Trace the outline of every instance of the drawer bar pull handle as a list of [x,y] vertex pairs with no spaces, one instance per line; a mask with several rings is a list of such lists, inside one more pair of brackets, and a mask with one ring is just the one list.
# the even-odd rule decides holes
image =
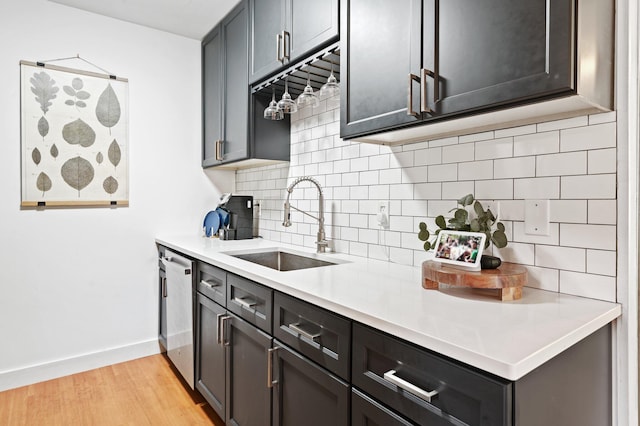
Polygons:
[[293,323],[288,325],[289,328],[300,335],[305,337],[310,340],[314,341],[321,336],[321,333],[312,334],[306,331],[301,328],[300,323]]
[[211,289],[212,289],[215,287],[221,286],[220,285],[220,283],[210,280],[209,281],[205,280],[201,280],[200,283],[201,284]]
[[400,388],[410,393],[427,402],[431,402],[431,399],[436,396],[439,392],[438,390],[426,391],[415,385],[397,376],[396,375],[396,370],[391,370],[384,373],[384,379],[390,382]]
[[243,298],[234,298],[233,300],[239,304],[243,307],[248,309],[251,310],[255,310],[255,306],[259,304],[255,301],[249,299]]

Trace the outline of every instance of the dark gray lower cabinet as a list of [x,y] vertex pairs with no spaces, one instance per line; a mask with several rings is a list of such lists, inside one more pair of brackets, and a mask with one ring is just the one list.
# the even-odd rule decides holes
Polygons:
[[196,307],[196,323],[195,328],[196,332],[195,375],[195,387],[203,396],[221,418],[225,418],[225,389],[226,385],[225,374],[225,348],[222,343],[219,326],[221,317],[227,312],[224,308],[198,292]]
[[263,332],[254,326],[234,315],[229,314],[229,318],[223,323],[226,328],[225,344],[228,348],[226,363],[227,390],[226,395],[227,406],[226,413],[226,425],[252,426],[269,425],[271,416],[271,388],[267,386],[267,366],[272,340],[271,336]]
[[275,341],[273,376],[274,380],[273,407],[273,426],[299,425],[312,426],[349,426],[349,385],[340,379],[279,342]]

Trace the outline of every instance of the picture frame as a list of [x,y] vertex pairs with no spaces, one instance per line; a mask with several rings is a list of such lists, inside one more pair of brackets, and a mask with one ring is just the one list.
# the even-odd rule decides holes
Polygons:
[[486,237],[485,233],[450,230],[441,230],[436,239],[434,247],[435,252],[433,260],[444,264],[448,266],[470,270],[481,270],[481,258],[485,247]]

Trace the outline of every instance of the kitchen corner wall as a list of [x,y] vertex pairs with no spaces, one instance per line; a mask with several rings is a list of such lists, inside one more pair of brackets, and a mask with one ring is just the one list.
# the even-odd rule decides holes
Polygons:
[[[287,164],[238,171],[236,175],[237,192],[254,196],[261,206],[260,233],[264,238],[314,248],[317,221],[292,210],[292,228],[281,227],[287,185],[297,176],[313,176],[321,183],[325,194],[326,232],[333,248],[338,252],[418,266],[428,257],[417,237],[418,223],[425,220],[430,229],[436,229],[434,218],[456,207],[456,200],[469,192],[485,203],[497,204],[499,218],[507,226],[508,247],[493,253],[506,261],[525,265],[529,272],[529,286],[554,291],[610,301],[616,301],[616,220],[617,215],[616,172],[616,113],[611,112],[392,147],[344,141],[339,136],[340,111],[335,99],[324,99],[318,108],[302,110],[291,116],[291,162]],[[548,236],[526,235],[524,228],[525,200],[550,200],[550,231]],[[291,204],[306,211],[317,213],[317,189],[301,182],[291,194]],[[379,201],[390,200],[389,230],[379,229],[376,217]]]

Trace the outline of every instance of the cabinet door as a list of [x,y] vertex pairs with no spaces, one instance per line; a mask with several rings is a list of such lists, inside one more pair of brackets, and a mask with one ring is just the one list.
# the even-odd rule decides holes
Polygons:
[[288,47],[288,52],[290,56],[290,61],[297,59],[317,48],[327,44],[333,40],[338,38],[339,32],[339,0],[287,0],[287,16],[288,30],[290,33],[290,44]]
[[284,54],[284,47],[282,38],[285,27],[285,0],[250,0],[250,39],[251,43],[250,52],[250,73],[249,78],[251,83],[258,81],[280,68],[283,63],[281,59]]
[[421,16],[422,12],[420,0],[343,0],[341,4],[341,74],[343,93],[341,97],[341,125],[340,132],[342,137],[350,137],[382,130],[417,122],[421,117],[408,114],[408,94],[410,86],[414,91],[412,109],[419,112],[419,83],[410,79],[409,74],[419,75],[421,62]]
[[273,426],[294,425],[317,426],[347,426],[349,422],[349,385],[281,344],[277,344],[278,349],[274,353],[274,379],[278,382],[274,384],[273,405]]
[[195,368],[196,380],[196,388],[204,397],[222,419],[225,415],[225,349],[219,335],[219,317],[225,314],[225,309],[198,292],[197,294],[196,317],[196,364]]
[[222,50],[223,46],[219,25],[211,31],[203,41],[202,50],[202,77],[203,95],[202,102],[203,108],[202,112],[203,116],[203,136],[202,167],[210,166],[219,162],[216,158],[216,141],[223,139],[222,119],[224,111],[222,103],[223,91],[223,71],[222,64],[223,54]]
[[250,155],[248,151],[249,92],[248,79],[248,8],[246,0],[238,5],[223,21],[221,29],[224,39],[224,59],[223,63],[224,77],[224,101],[221,107],[224,111],[223,162],[231,162],[246,158]]
[[229,320],[225,321],[227,328],[227,337],[226,342],[228,349],[226,362],[227,382],[226,402],[227,400],[226,421],[227,425],[251,426],[256,425],[269,425],[271,414],[271,388],[267,387],[267,364],[272,338],[268,335],[238,317],[231,315]]
[[435,116],[468,111],[574,90],[573,53],[573,0],[550,1],[546,0],[515,1],[509,0],[425,0],[424,5],[423,49],[424,68],[435,71],[439,93],[434,95],[433,87],[436,82],[433,78],[427,78],[427,97],[432,107],[435,99]]

